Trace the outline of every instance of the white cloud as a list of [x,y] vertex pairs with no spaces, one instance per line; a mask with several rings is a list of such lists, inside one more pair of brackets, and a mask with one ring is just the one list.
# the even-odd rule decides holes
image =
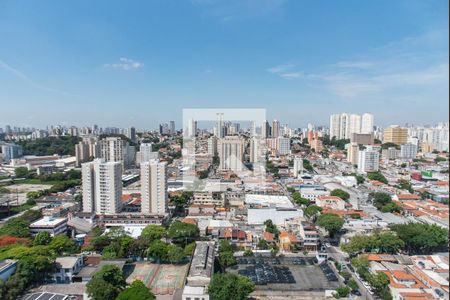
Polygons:
[[273,74],[279,74],[279,73],[287,71],[295,67],[297,65],[291,64],[282,64],[284,65],[280,65],[272,67],[267,69],[267,71]]
[[282,64],[284,65],[280,65],[272,67],[267,69],[268,72],[272,74],[277,75],[282,78],[290,80],[298,78],[304,75],[304,73],[299,71],[295,71],[296,65],[294,64]]
[[[359,55],[354,59],[348,59],[320,68],[320,71],[299,74],[296,78],[307,80],[316,86],[322,88],[343,99],[384,99],[412,96],[416,94],[427,95],[430,99],[434,99],[434,95],[448,93],[449,67],[447,47],[441,42],[449,39],[439,31],[434,31],[415,37],[408,37],[377,48],[369,49],[366,54]],[[281,77],[283,72],[274,72]],[[296,76],[284,76],[291,79]]]
[[105,69],[106,68],[109,68],[125,70],[132,70],[141,68],[145,65],[144,64],[138,61],[132,60],[134,59],[124,58],[120,58],[118,63],[104,64]]
[[291,73],[283,73],[279,74],[280,76],[281,77],[287,79],[293,79],[297,78],[301,76],[301,73],[299,72],[293,72]]

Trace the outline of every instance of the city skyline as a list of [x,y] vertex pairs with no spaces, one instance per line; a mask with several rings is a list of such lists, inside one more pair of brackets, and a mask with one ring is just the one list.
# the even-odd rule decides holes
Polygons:
[[448,3],[444,1],[419,1],[327,3],[327,10],[321,4],[296,1],[226,1],[194,0],[174,4],[158,2],[124,5],[101,2],[79,2],[68,5],[52,1],[29,3],[25,8],[15,2],[3,2],[0,14],[0,33],[4,40],[0,53],[0,96],[2,107],[1,128],[8,124],[42,127],[51,124],[73,125],[98,124],[121,127],[154,128],[166,120],[173,120],[180,125],[183,108],[203,108],[226,107],[235,108],[256,107],[267,108],[269,120],[277,118],[293,127],[301,127],[309,123],[325,125],[331,113],[374,113],[378,125],[414,123],[431,125],[448,119]]

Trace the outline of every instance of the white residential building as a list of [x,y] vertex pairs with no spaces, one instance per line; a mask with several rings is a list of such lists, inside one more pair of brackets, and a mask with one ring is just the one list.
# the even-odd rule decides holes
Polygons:
[[416,158],[417,152],[417,146],[413,144],[405,144],[401,145],[400,153],[400,157],[404,159],[412,159]]
[[349,136],[346,136],[347,139],[350,138],[353,133],[358,133],[358,135],[361,131],[361,116],[356,114],[351,114],[349,118],[348,135]]
[[167,175],[166,162],[160,162],[156,160],[154,160],[147,162],[143,162],[140,167],[141,169],[141,212],[145,214],[166,214],[167,212],[168,199],[167,190]]
[[213,136],[208,139],[207,149],[208,151],[208,155],[213,156],[217,155],[218,150],[217,149],[218,140],[217,137]]
[[279,137],[278,140],[277,146],[277,150],[279,155],[285,155],[290,154],[290,140],[289,138]]
[[154,159],[158,159],[159,158],[159,154],[158,151],[153,151],[153,144],[151,143],[141,143],[140,148],[140,153],[139,151],[140,157],[140,163],[147,162]]
[[124,141],[121,138],[117,137],[108,137],[100,141],[100,145],[101,157],[102,158],[107,162],[121,162],[123,163],[124,158],[123,149],[124,145]]
[[362,173],[373,172],[375,172],[379,170],[379,151],[368,148],[360,151],[359,152],[358,167],[358,171]]
[[362,134],[368,134],[373,133],[374,125],[374,117],[372,114],[368,113],[364,113],[362,116],[361,131]]
[[97,159],[92,162],[84,163],[82,165],[82,176],[83,198],[83,213],[110,214],[114,214],[120,212],[122,205],[121,199],[122,193],[122,183],[121,179],[122,175],[122,166],[120,162],[106,162],[102,159]]
[[301,157],[297,156],[295,156],[293,160],[293,171],[294,177],[296,177],[300,174],[303,173],[304,168],[303,167],[303,159]]
[[243,167],[244,149],[244,141],[242,138],[235,136],[229,136],[218,140],[218,151],[220,162],[219,170],[243,171]]
[[332,114],[330,117],[330,139],[334,137],[336,137],[338,140],[340,136],[340,115],[338,114]]

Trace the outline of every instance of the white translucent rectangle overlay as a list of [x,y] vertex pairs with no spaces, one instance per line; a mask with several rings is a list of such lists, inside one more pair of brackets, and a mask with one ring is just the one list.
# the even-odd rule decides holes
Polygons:
[[265,139],[261,138],[261,129],[266,120],[266,109],[260,108],[184,108],[183,113],[183,142],[181,171],[184,190],[193,191],[227,191],[231,186],[235,187],[245,182],[250,182],[254,184],[266,182],[265,157],[267,150]]

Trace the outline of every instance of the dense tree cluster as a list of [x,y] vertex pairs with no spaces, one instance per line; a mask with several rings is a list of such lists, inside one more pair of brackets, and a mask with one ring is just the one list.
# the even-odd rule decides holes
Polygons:
[[228,240],[221,240],[219,244],[219,262],[223,270],[224,270],[228,267],[236,264],[236,260],[233,254],[234,252],[233,247]]
[[387,184],[388,182],[386,178],[382,173],[378,171],[379,172],[370,172],[367,174],[367,178],[370,180],[374,180],[379,181],[383,183]]
[[448,245],[448,237],[449,233],[447,229],[438,226],[434,224],[412,223],[393,225],[390,227],[405,244],[404,249],[408,254],[427,254],[439,251],[446,250]]
[[13,218],[7,221],[0,229],[0,236],[7,235],[17,237],[29,237],[30,235],[28,227],[31,223],[41,217],[40,211],[36,210],[29,210],[19,217]]
[[313,166],[312,166],[310,161],[306,159],[303,159],[303,168],[309,172],[313,172],[314,168],[313,170]]
[[81,139],[77,137],[67,136],[61,137],[49,137],[32,140],[31,141],[25,140],[16,142],[18,145],[22,146],[24,155],[37,155],[39,156],[56,154],[61,155],[75,155],[75,146]]
[[390,281],[388,276],[382,272],[378,272],[374,274],[369,271],[370,264],[367,256],[358,256],[360,257],[353,258],[351,262],[360,276],[374,288],[376,293],[381,299],[386,300],[391,300],[392,298],[389,289],[389,285]]
[[332,196],[336,196],[346,201],[350,198],[350,194],[347,192],[341,189],[335,189],[331,191],[330,195]]
[[389,194],[381,192],[371,192],[373,193],[369,193],[369,199],[377,209],[383,212],[401,212],[401,208],[397,203],[393,202],[391,197]]
[[302,197],[300,193],[298,192],[293,192],[292,195],[291,195],[296,204],[300,206],[308,206],[310,203],[311,202],[307,199]]
[[394,232],[388,231],[383,232],[378,232],[371,235],[358,235],[351,238],[350,242],[341,246],[343,250],[351,254],[355,254],[359,253],[368,252],[387,253],[394,254],[398,253],[405,245],[404,241],[399,238]]
[[321,214],[317,219],[316,224],[321,227],[328,231],[329,236],[332,237],[338,232],[339,232],[345,222],[344,219],[339,216],[335,214]]
[[243,300],[247,299],[249,295],[253,292],[255,288],[255,284],[248,278],[244,276],[229,273],[223,274],[218,273],[213,275],[211,282],[208,288],[208,292],[211,298],[215,300]]

